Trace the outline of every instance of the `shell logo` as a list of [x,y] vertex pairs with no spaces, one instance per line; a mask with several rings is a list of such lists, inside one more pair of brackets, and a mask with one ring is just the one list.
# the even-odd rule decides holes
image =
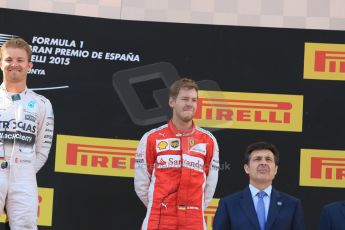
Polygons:
[[162,141],[160,142],[159,142],[157,146],[159,149],[159,150],[163,150],[167,148],[168,144],[166,141]]

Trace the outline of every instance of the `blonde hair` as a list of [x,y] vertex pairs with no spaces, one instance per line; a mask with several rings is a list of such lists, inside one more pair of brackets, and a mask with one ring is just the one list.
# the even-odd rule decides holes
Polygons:
[[26,52],[28,56],[28,61],[30,62],[31,60],[32,52],[31,48],[27,42],[24,39],[20,38],[13,38],[3,43],[3,44],[0,50],[0,62],[2,59],[3,54],[2,54],[4,49],[11,47],[12,48],[17,48],[24,49]]

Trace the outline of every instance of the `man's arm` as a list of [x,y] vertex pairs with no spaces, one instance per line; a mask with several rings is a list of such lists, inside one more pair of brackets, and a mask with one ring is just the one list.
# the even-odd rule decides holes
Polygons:
[[152,163],[154,162],[148,162],[148,157],[153,154],[149,152],[148,136],[148,134],[145,134],[140,141],[137,150],[135,158],[135,164],[134,185],[136,193],[140,199],[144,204],[147,208],[148,202],[148,193],[150,182],[152,171]]
[[231,223],[225,203],[223,199],[221,199],[218,206],[214,219],[213,226],[213,230],[231,230]]
[[211,133],[211,137],[213,142],[213,146],[210,159],[206,164],[208,172],[206,172],[207,178],[206,177],[205,192],[205,196],[204,209],[206,209],[213,196],[215,192],[218,179],[219,163],[219,150],[217,142]]
[[38,123],[36,140],[35,145],[36,158],[34,167],[35,167],[36,174],[37,173],[45,163],[47,161],[50,150],[52,144],[54,132],[54,116],[52,106],[49,100],[45,98],[41,99],[42,103],[40,109],[39,119]]

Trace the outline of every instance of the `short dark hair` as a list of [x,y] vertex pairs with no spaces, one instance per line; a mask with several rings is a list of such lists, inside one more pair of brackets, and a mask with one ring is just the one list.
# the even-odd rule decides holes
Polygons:
[[170,87],[169,96],[175,99],[179,93],[179,91],[183,88],[191,89],[195,89],[198,93],[198,90],[199,88],[197,84],[194,80],[187,78],[181,78],[173,83]]
[[261,141],[263,142],[256,142],[248,146],[244,155],[244,163],[247,164],[249,163],[251,153],[256,150],[269,150],[273,153],[274,157],[275,164],[278,165],[279,163],[279,152],[277,148],[274,144]]

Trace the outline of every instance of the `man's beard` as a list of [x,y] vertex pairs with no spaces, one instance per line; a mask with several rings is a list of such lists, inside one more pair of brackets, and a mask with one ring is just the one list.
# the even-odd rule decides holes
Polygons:
[[182,119],[182,121],[187,123],[188,122],[192,121],[194,114],[194,112],[192,115],[182,116],[178,116],[181,121]]

